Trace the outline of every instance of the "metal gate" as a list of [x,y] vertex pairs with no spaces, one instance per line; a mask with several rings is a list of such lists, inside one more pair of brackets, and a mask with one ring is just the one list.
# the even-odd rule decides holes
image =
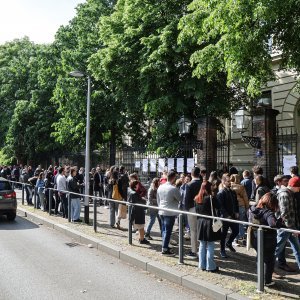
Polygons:
[[228,135],[224,132],[218,131],[217,134],[217,171],[220,173],[224,173],[228,172],[229,168],[230,158],[230,139]]
[[293,126],[289,127],[285,127],[279,128],[277,125],[277,147],[278,153],[277,151],[278,158],[277,156],[278,161],[277,170],[278,174],[283,174],[283,170],[284,166],[283,167],[284,156],[291,155],[296,155],[297,158],[298,145],[300,141],[298,133],[296,132],[296,128]]

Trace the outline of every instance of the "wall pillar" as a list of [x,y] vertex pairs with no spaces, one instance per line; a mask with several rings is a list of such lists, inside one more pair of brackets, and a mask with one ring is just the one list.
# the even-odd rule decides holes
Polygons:
[[217,135],[216,122],[215,118],[205,117],[197,119],[197,140],[203,140],[203,145],[202,149],[197,149],[196,164],[201,169],[206,169],[208,177],[211,171],[216,171],[217,167]]
[[273,109],[264,107],[258,107],[254,109],[253,116],[253,136],[261,139],[261,149],[255,149],[254,158],[254,165],[260,165],[263,169],[264,175],[269,181],[272,186],[274,178],[277,173],[277,146],[276,117],[279,112]]

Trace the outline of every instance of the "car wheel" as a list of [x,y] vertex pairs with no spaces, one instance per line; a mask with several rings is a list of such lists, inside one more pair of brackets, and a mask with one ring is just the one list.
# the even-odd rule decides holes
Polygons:
[[16,212],[10,212],[12,213],[8,213],[7,216],[8,221],[14,221],[16,217]]

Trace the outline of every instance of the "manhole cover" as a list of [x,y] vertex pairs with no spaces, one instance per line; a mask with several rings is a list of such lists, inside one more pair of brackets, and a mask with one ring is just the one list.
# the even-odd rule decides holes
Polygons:
[[79,245],[78,243],[65,243],[67,246],[71,247],[75,247]]

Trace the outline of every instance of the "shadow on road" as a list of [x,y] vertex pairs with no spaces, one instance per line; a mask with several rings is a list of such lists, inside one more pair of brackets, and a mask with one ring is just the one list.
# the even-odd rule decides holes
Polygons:
[[35,229],[39,228],[39,226],[30,221],[25,219],[18,216],[16,217],[15,221],[11,221],[13,222],[7,220],[6,216],[0,216],[0,230],[24,230]]

